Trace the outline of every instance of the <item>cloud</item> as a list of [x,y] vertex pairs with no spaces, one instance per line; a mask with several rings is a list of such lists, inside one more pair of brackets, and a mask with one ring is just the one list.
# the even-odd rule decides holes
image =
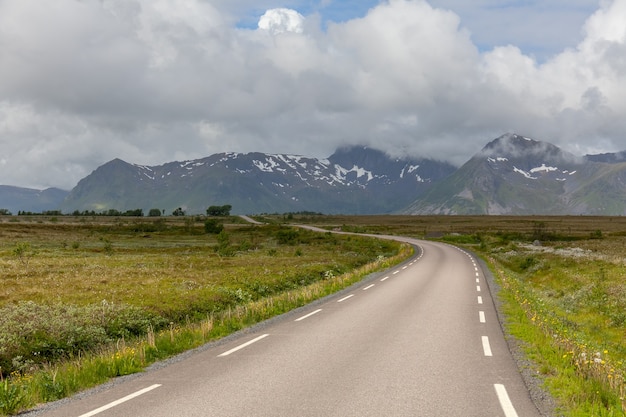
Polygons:
[[275,9],[267,10],[259,20],[258,27],[268,31],[274,35],[286,32],[301,33],[303,32],[303,28],[304,18],[301,14],[294,10],[283,8],[279,8]]
[[319,14],[303,15],[293,9],[274,9],[269,2],[256,2],[254,7],[269,7],[259,12],[258,28],[244,29],[237,26],[239,13],[251,4],[245,0],[208,2],[200,0],[59,0],[49,2],[24,0],[0,2],[0,143],[4,152],[0,160],[0,183],[37,187],[58,186],[69,189],[100,164],[117,157],[140,164],[158,164],[174,160],[198,158],[222,151],[284,152],[326,157],[343,144],[371,145],[397,155],[405,153],[450,160],[460,165],[492,139],[510,130],[578,152],[626,150],[624,113],[626,109],[626,0],[607,1],[585,21],[579,43],[540,62],[517,45],[502,45],[484,50],[458,14],[422,0],[392,0],[380,3],[361,17],[323,24]]
[[542,62],[561,52],[564,47],[574,47],[584,38],[581,28],[586,20],[598,7],[599,0],[553,0],[531,1],[475,0],[470,2],[463,0],[429,0],[434,7],[453,10],[461,17],[464,27],[471,31],[473,42],[483,51],[488,51],[497,46],[515,45],[527,54]]

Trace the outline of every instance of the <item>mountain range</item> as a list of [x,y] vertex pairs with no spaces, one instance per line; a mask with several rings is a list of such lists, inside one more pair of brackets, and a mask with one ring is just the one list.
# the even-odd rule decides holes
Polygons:
[[16,214],[20,211],[39,213],[45,211],[58,209],[69,193],[67,191],[56,188],[49,188],[44,190],[40,190],[4,185],[0,185],[0,209]]
[[254,153],[220,153],[201,159],[148,166],[135,164],[116,159],[106,163],[84,178],[70,192],[56,189],[34,190],[0,185],[0,207],[12,212],[58,210],[68,214],[77,211],[133,210],[140,208],[145,212],[157,208],[168,214],[179,207],[189,214],[203,214],[208,206],[231,204],[233,214],[308,212],[355,214],[487,214],[626,215],[626,152],[599,155],[575,156],[547,142],[538,141],[515,134],[506,134],[489,142],[484,148],[458,169],[449,163],[426,158],[393,158],[381,151],[365,147],[341,147],[330,157],[323,159],[295,155]]
[[204,213],[208,206],[230,204],[234,213],[275,213],[308,211],[313,212],[362,214],[389,213],[406,206],[456,169],[451,164],[425,159],[394,159],[377,150],[362,147],[342,148],[325,160],[295,155],[252,153],[222,153],[196,160],[169,163],[159,166],[145,166],[132,164],[116,159],[103,165],[78,183],[61,205],[63,212],[91,210],[99,211],[111,208],[123,210],[142,207],[144,211],[155,208],[170,212],[179,206],[188,213]]

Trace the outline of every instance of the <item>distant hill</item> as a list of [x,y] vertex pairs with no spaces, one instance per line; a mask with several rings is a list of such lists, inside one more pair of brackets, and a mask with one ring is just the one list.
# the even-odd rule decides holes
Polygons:
[[596,162],[615,163],[619,163],[626,162],[626,151],[615,153],[609,153],[590,155],[586,155],[585,158],[590,161]]
[[327,213],[368,214],[391,213],[400,210],[455,170],[451,164],[427,159],[392,158],[380,151],[364,147],[341,148],[326,160],[295,155],[252,153],[223,153],[196,160],[169,163],[158,166],[143,166],[116,159],[104,164],[79,182],[60,206],[63,212],[116,209],[121,211],[140,208],[145,212],[156,207],[168,213],[181,206],[188,214],[204,213],[208,206],[230,204],[235,214],[274,213],[306,211]]
[[551,144],[508,133],[492,141],[454,173],[424,195],[419,197],[402,212],[413,214],[515,214],[524,215],[541,214],[564,215],[626,215],[626,163],[620,162],[618,157],[577,157]]
[[4,185],[0,185],[0,209],[5,209],[16,215],[19,211],[38,212],[58,209],[69,192],[55,188],[49,188],[44,190],[40,190]]

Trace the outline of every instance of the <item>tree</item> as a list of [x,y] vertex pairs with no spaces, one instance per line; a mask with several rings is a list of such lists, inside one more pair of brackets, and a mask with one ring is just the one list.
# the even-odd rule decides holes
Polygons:
[[222,223],[215,219],[207,219],[204,224],[205,232],[208,234],[220,234],[224,229],[224,227]]
[[9,216],[13,214],[7,209],[3,208],[1,208],[0,211],[0,215],[9,215]]
[[161,210],[156,208],[152,208],[154,209],[150,209],[148,215],[150,217],[160,217],[161,215]]
[[232,205],[225,205],[221,206],[213,205],[214,206],[209,206],[206,211],[207,215],[210,216],[230,216],[230,212],[232,208]]
[[173,211],[172,215],[175,216],[185,216],[185,211],[180,207],[179,207]]

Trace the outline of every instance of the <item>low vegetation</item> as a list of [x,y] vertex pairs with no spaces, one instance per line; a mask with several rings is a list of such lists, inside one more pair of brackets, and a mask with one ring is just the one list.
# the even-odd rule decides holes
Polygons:
[[511,333],[527,343],[526,351],[537,365],[537,371],[544,376],[547,387],[560,401],[562,409],[572,416],[620,416],[626,413],[626,365],[626,343],[624,337],[626,326],[626,259],[624,255],[624,238],[620,236],[601,239],[594,235],[588,239],[569,241],[554,240],[539,246],[517,241],[495,246],[487,244],[483,252],[491,260],[500,283]]
[[180,217],[138,218],[21,216],[0,219],[0,267],[2,271],[0,290],[0,414],[13,414],[42,402],[58,399],[116,376],[137,372],[156,361],[195,347],[334,292],[357,281],[377,268],[382,268],[410,255],[410,248],[393,242],[307,231],[282,225],[254,226],[231,217],[223,218],[207,230],[204,218]]

